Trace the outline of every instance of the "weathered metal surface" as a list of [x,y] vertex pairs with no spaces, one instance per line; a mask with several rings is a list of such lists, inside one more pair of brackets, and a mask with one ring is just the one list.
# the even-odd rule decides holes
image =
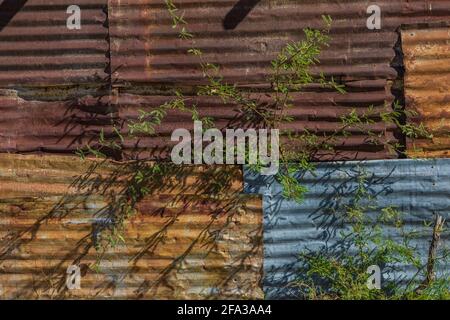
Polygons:
[[0,111],[2,115],[0,119],[0,152],[14,152],[27,153],[31,152],[58,153],[70,153],[92,141],[98,141],[99,135],[102,128],[107,135],[112,129],[112,117],[109,113],[109,105],[107,97],[100,98],[89,96],[63,101],[49,101],[25,100],[18,96],[16,90],[0,90]]
[[[138,153],[140,158],[153,159],[167,158],[174,143],[170,139],[172,131],[178,128],[192,129],[193,123],[191,115],[186,112],[170,111],[157,130],[158,136],[134,138],[127,138],[128,122],[136,120],[140,110],[150,110],[176,97],[171,96],[157,95],[147,96],[122,93],[116,97],[108,96],[97,97],[87,96],[59,101],[24,100],[15,90],[0,90],[0,106],[3,116],[0,122],[0,151],[5,152],[35,153],[39,152],[60,154],[73,152],[89,143],[95,145],[98,141],[102,129],[106,138],[112,133],[114,123],[121,123],[121,132],[126,138],[122,145],[124,155],[135,157]],[[349,113],[353,108],[344,106],[348,100],[355,99],[366,105],[366,95],[359,93],[352,93],[347,95],[323,94],[294,95],[294,100],[299,108],[289,110],[288,114],[294,117],[296,121],[285,125],[281,129],[289,129],[298,134],[307,130],[316,132],[318,136],[332,133],[343,125],[337,120],[341,116]],[[396,156],[382,146],[373,144],[366,133],[358,128],[346,130],[352,133],[352,137],[341,138],[334,141],[335,150],[331,152],[324,150],[318,152],[315,156],[317,160],[344,159],[369,159],[383,157],[387,158]],[[218,128],[247,128],[259,125],[249,121],[236,104],[224,104],[220,99],[208,97],[196,97],[190,96],[188,104],[195,102],[201,116],[213,117]],[[382,136],[381,141],[396,141],[394,134],[395,126],[379,123],[365,127],[375,133]],[[380,93],[378,107],[382,110],[383,96]],[[343,105],[330,108],[326,107],[336,103]],[[329,121],[332,117],[336,118],[336,122]],[[285,143],[292,143],[292,141],[281,140]],[[325,107],[325,111],[319,111],[321,107]],[[364,108],[358,108],[359,112],[363,112]]]
[[[343,82],[350,84],[357,80],[394,79],[397,73],[389,65],[395,55],[393,48],[398,38],[395,30],[403,23],[419,23],[434,20],[447,21],[450,14],[450,1],[377,1],[382,13],[382,28],[378,30],[369,30],[366,25],[368,16],[367,9],[373,2],[364,0],[356,1],[261,1],[245,2],[233,0],[213,1],[182,0],[175,2],[195,37],[195,46],[203,51],[205,61],[222,65],[225,79],[242,84],[259,84],[266,83],[270,62],[287,42],[300,39],[304,28],[318,28],[323,26],[321,14],[329,14],[334,20],[330,49],[323,52],[321,59],[321,68],[327,75],[333,75]],[[192,83],[203,81],[202,73],[198,66],[198,58],[187,55],[187,50],[194,45],[189,41],[182,40],[178,35],[179,30],[172,27],[172,20],[162,0],[109,0],[109,13],[113,78],[117,81],[160,84],[167,83]],[[363,88],[371,89],[371,82],[366,81]]]
[[[105,70],[108,65],[107,54],[109,50],[106,7],[108,0],[82,0],[74,2],[69,0],[30,0],[12,1],[2,0],[0,4],[0,86],[5,87],[13,86],[42,85],[59,85],[93,83],[98,83],[108,76]],[[81,30],[69,30],[66,25],[68,17],[67,8],[75,3],[81,8]]]
[[408,144],[408,155],[416,157],[450,157],[450,56],[450,28],[431,28],[422,29],[409,29],[402,31],[402,46],[405,64],[405,93],[407,109],[417,113],[408,120],[418,124],[422,123],[434,137],[430,139],[409,139]]
[[[320,135],[332,132],[340,127],[340,116],[352,108],[362,111],[370,105],[380,108],[392,104],[391,82],[398,77],[394,66],[395,53],[394,47],[399,37],[396,29],[403,24],[437,21],[447,21],[450,17],[450,1],[377,1],[382,11],[382,29],[370,31],[366,26],[368,6],[374,3],[367,1],[266,1],[244,2],[235,0],[217,1],[175,1],[180,13],[188,23],[187,28],[195,35],[195,43],[180,39],[176,28],[172,28],[172,20],[165,7],[164,1],[154,0],[130,0],[124,1],[110,0],[109,8],[112,78],[114,86],[119,88],[119,95],[127,101],[118,107],[132,117],[137,115],[138,108],[156,106],[171,98],[155,97],[154,94],[167,95],[170,88],[178,86],[189,91],[190,87],[205,81],[197,57],[187,54],[187,50],[194,46],[202,51],[204,61],[220,64],[225,81],[235,83],[245,89],[263,92],[270,90],[270,85],[267,79],[270,73],[270,62],[285,44],[303,37],[302,28],[323,26],[321,14],[329,14],[333,19],[330,48],[321,53],[319,70],[346,86],[348,93],[344,95],[334,94],[313,87],[295,98],[293,113],[294,121],[289,125],[299,132],[310,129]],[[374,146],[365,132],[354,132],[351,138],[343,138],[337,141],[336,152],[318,152],[316,160],[340,160],[392,158],[397,156],[383,146]],[[197,97],[198,104],[206,106],[205,114],[213,115],[224,126],[236,115],[233,106],[223,105],[208,98]],[[394,128],[377,123],[376,133],[381,135],[381,141],[397,142]],[[174,116],[166,121],[165,128],[188,128],[192,126],[190,119]],[[139,144],[158,145],[157,150],[167,148],[168,139],[142,139]],[[134,147],[134,142],[128,142],[126,148]],[[126,96],[127,92],[138,96]],[[235,127],[240,123],[233,119]]]
[[[280,128],[289,130],[295,133],[315,132],[319,138],[333,133],[343,127],[340,117],[348,114],[352,111],[352,107],[346,106],[350,100],[357,101],[364,105],[375,101],[375,94],[371,97],[361,93],[350,93],[346,95],[327,93],[306,94],[293,94],[293,101],[298,108],[294,108],[287,111],[287,115],[294,117],[295,121],[283,124]],[[366,126],[364,131],[360,128],[346,129],[352,137],[337,137],[336,141],[329,142],[334,146],[334,151],[324,150],[319,150],[314,156],[316,160],[324,160],[337,159],[344,160],[383,158],[397,157],[395,153],[390,153],[384,145],[374,144],[365,130],[370,130],[381,137],[379,142],[396,142],[394,134],[396,127],[392,125],[380,123],[375,124]],[[126,139],[123,146],[125,154],[149,158],[165,158],[175,143],[170,140],[173,130],[180,128],[193,130],[193,122],[191,113],[178,111],[169,111],[162,124],[156,130],[157,136]],[[230,128],[243,128],[256,127],[262,125],[251,121],[238,105],[229,103],[224,104],[220,98],[187,96],[187,106],[194,104],[202,117],[210,117],[214,119],[215,126],[221,129]],[[115,109],[117,109],[119,121],[136,121],[140,110],[151,110],[175,98],[174,96],[154,95],[150,96],[136,95],[121,93],[116,101]],[[383,104],[384,94],[379,92],[377,107],[381,110],[386,110]],[[282,143],[292,146],[295,141],[282,138]],[[364,106],[357,109],[361,115],[364,111]],[[124,134],[128,132],[126,124],[122,128]],[[253,95],[257,97],[262,97],[258,94]]]
[[[22,100],[11,102],[10,98],[1,98],[10,115],[3,122],[1,150],[11,152],[71,152],[93,137],[103,127],[106,133],[111,131],[109,117],[100,115],[111,106],[104,96],[100,106],[92,98],[88,106],[81,108],[72,99],[83,99],[87,95],[110,96],[112,86],[118,102],[113,106],[118,113],[108,116],[120,121],[135,118],[139,109],[155,107],[170,99],[175,85],[180,85],[189,92],[191,86],[203,81],[197,60],[186,53],[191,44],[178,38],[177,31],[171,27],[171,21],[163,1],[157,0],[98,1],[84,0],[78,3],[82,10],[82,30],[69,30],[65,27],[67,2],[43,2],[39,0],[29,0],[13,15],[14,10],[5,7],[5,12],[10,18],[0,32],[4,51],[0,50],[1,86],[14,86]],[[235,82],[250,90],[260,91],[262,95],[270,89],[267,80],[269,62],[285,43],[302,38],[302,28],[321,26],[321,14],[329,14],[334,20],[330,48],[322,53],[320,70],[346,85],[348,93],[343,95],[320,91],[313,86],[303,93],[295,96],[292,114],[294,121],[288,125],[299,133],[308,129],[320,135],[332,132],[340,127],[340,116],[353,108],[362,112],[370,105],[380,108],[392,104],[391,83],[398,75],[391,65],[395,55],[394,46],[399,37],[395,29],[402,24],[442,21],[447,21],[450,15],[450,3],[446,1],[382,1],[378,3],[382,10],[382,30],[369,30],[366,26],[368,1],[325,1],[305,2],[287,1],[280,3],[261,1],[252,8],[241,8],[237,1],[200,1],[185,0],[177,2],[196,38],[196,45],[204,52],[205,60],[220,63],[226,80]],[[366,132],[359,131],[336,141],[336,152],[319,151],[315,160],[342,160],[392,158],[397,156],[383,146],[373,145]],[[151,154],[165,157],[172,144],[167,137],[167,128],[190,128],[193,122],[186,116],[174,114],[164,122],[163,137],[133,141],[127,140],[124,145],[126,153],[147,148]],[[202,114],[214,116],[219,126],[248,127],[240,119],[235,106],[223,105],[220,101],[204,97],[196,97]],[[381,136],[381,141],[397,142],[394,126],[385,126],[380,122],[370,129]],[[33,111],[43,107],[41,100],[59,102],[45,105],[47,119]],[[110,79],[105,73],[110,57],[112,74]],[[39,89],[26,87],[29,83],[46,85]],[[104,11],[108,4],[108,20]],[[248,12],[240,18],[234,15]]]
[[[115,207],[107,195],[114,190],[120,190],[124,183],[119,179],[108,188],[109,193],[102,193],[102,184],[110,183],[113,176],[119,176],[118,164],[97,162],[96,174],[87,175],[94,162],[68,157],[52,157],[1,155],[0,161],[0,272],[1,298],[83,298],[140,298],[144,299],[245,298],[262,298],[262,291],[259,286],[262,270],[262,211],[259,197],[236,195],[242,188],[242,176],[238,167],[224,168],[186,167],[167,179],[174,178],[174,188],[168,188],[171,183],[161,182],[161,187],[138,204],[136,213],[127,221],[124,234],[125,242],[108,249],[99,261],[100,272],[91,269],[99,257],[94,247],[97,243],[101,225],[107,222],[107,213]],[[224,173],[231,182],[230,187],[222,192],[221,197],[216,199],[211,185],[205,186],[207,176],[211,178],[212,170],[219,175]],[[73,264],[80,266],[82,275],[80,290],[66,290],[66,268]],[[75,187],[81,183],[92,188],[81,190]]]
[[[355,162],[319,164],[315,173],[301,175],[300,180],[309,190],[302,204],[285,200],[281,194],[281,186],[270,178],[259,176],[247,170],[244,175],[246,192],[263,194],[264,222],[264,289],[266,297],[276,299],[296,297],[298,291],[290,285],[295,279],[299,279],[302,274],[298,258],[300,253],[307,249],[316,250],[323,249],[331,251],[338,241],[340,232],[344,230],[346,226],[339,217],[354,198],[362,173],[365,177],[364,187],[376,201],[367,214],[375,217],[380,208],[394,207],[402,212],[406,231],[417,230],[421,232],[410,243],[416,246],[425,263],[427,256],[432,233],[431,228],[424,226],[423,221],[433,221],[433,214],[437,213],[448,219],[450,210],[450,159],[435,159],[433,160],[402,160]],[[417,270],[411,266],[398,264],[396,273],[382,275],[404,282],[412,278]],[[398,231],[391,225],[383,225],[383,232],[395,241],[400,239]],[[450,260],[440,262],[438,269],[438,275],[449,275]],[[450,235],[447,229],[442,235],[443,245],[449,243]]]

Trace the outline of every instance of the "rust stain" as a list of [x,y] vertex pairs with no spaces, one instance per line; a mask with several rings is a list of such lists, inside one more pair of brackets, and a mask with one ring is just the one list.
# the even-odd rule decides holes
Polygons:
[[406,108],[416,114],[411,116],[409,121],[419,124],[423,124],[434,137],[430,139],[408,139],[408,155],[412,157],[450,157],[450,151],[450,28],[435,28],[431,27],[424,29],[414,29],[402,31],[402,42],[405,64],[405,86]]
[[[316,1],[312,2],[284,1],[244,1],[230,0],[217,2],[204,0],[199,2],[179,1],[177,5],[195,38],[195,44],[203,53],[203,60],[220,65],[225,82],[237,84],[245,91],[265,93],[271,91],[267,79],[270,73],[270,63],[285,44],[302,38],[304,27],[323,27],[321,14],[329,14],[333,19],[330,48],[323,51],[320,57],[320,68],[315,68],[314,72],[323,72],[347,87],[348,94],[340,96],[325,92],[314,85],[296,98],[292,126],[298,134],[306,129],[316,132],[319,136],[337,129],[343,112],[355,108],[362,113],[369,105],[378,108],[391,105],[394,99],[390,85],[398,76],[392,64],[395,57],[394,47],[398,39],[397,29],[401,24],[423,23],[448,20],[450,16],[450,1],[431,1],[426,5],[421,1],[381,1],[377,3],[383,11],[383,26],[381,30],[369,30],[366,26],[368,2],[364,1]],[[135,118],[139,109],[155,107],[170,99],[174,88],[180,88],[188,93],[197,85],[205,82],[197,57],[186,54],[192,43],[179,38],[177,29],[172,28],[172,21],[162,0],[109,0],[110,17],[111,58],[113,86],[119,90],[119,107],[120,119]],[[319,161],[393,158],[398,157],[385,147],[372,144],[367,134],[363,132],[355,132],[351,138],[342,137],[335,142],[336,153],[320,150],[314,159]],[[214,117],[220,127],[231,126],[249,127],[249,124],[236,122],[236,106],[222,104],[205,97],[196,97],[202,113]],[[124,148],[129,152],[137,147],[138,153],[145,147],[155,148],[150,152],[164,158],[171,144],[163,128],[160,137],[152,139],[143,138],[136,147],[135,141],[127,141]],[[188,117],[178,114],[169,116],[165,128],[169,130],[176,127],[190,128],[191,124]],[[398,137],[393,126],[382,128],[381,121],[375,131],[383,142],[389,141],[395,143]],[[239,6],[242,16],[237,16]],[[154,154],[144,154],[145,158]]]

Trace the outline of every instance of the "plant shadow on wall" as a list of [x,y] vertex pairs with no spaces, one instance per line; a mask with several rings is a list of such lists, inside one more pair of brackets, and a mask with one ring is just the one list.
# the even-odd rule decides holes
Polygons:
[[[88,213],[89,231],[84,224],[74,247],[68,252],[61,252],[40,276],[36,277],[16,295],[21,298],[38,296],[54,298],[76,297],[78,290],[68,291],[66,285],[66,268],[71,264],[82,266],[83,278],[89,291],[78,291],[82,298],[94,292],[99,297],[153,298],[158,297],[189,298],[207,297],[262,298],[258,285],[262,264],[261,258],[262,224],[258,221],[257,206],[247,196],[240,195],[241,171],[234,166],[177,166],[167,161],[167,144],[165,149],[149,147],[152,138],[164,138],[164,120],[170,116],[188,115],[194,121],[201,121],[205,128],[215,128],[217,120],[201,112],[199,106],[204,97],[222,106],[231,106],[235,111],[234,116],[218,128],[257,128],[280,129],[282,134],[280,153],[281,169],[274,177],[283,187],[283,197],[302,204],[307,190],[296,177],[300,171],[315,172],[314,160],[341,158],[347,152],[341,141],[355,135],[367,134],[363,144],[368,148],[386,149],[395,154],[402,147],[386,138],[389,128],[395,127],[407,136],[430,136],[423,127],[404,126],[397,120],[404,115],[404,109],[398,105],[349,110],[340,116],[336,125],[321,132],[300,128],[289,130],[298,108],[294,99],[304,91],[319,87],[321,92],[345,94],[344,86],[332,78],[312,70],[319,64],[318,55],[330,42],[331,17],[325,17],[323,30],[305,29],[303,40],[287,44],[271,62],[268,80],[271,89],[265,93],[244,91],[236,84],[228,84],[221,75],[221,67],[206,61],[178,8],[168,0],[166,6],[174,27],[179,31],[179,37],[192,45],[187,54],[197,58],[206,83],[193,89],[194,94],[188,96],[181,90],[171,89],[170,97],[161,105],[142,104],[139,114],[122,118],[124,102],[98,101],[108,113],[99,117],[101,122],[108,121],[112,125],[106,130],[90,130],[87,144],[83,137],[77,137],[76,142],[83,141],[86,145],[78,151],[81,158],[94,157],[98,159],[85,159],[88,167],[68,188],[72,191],[60,199],[53,209],[28,228],[9,234],[2,243],[2,259],[7,258],[38,237],[39,232],[50,222]],[[77,101],[73,106],[73,112],[95,110],[83,106],[83,102]],[[386,126],[382,129],[371,129],[380,118]],[[250,167],[258,173],[265,164],[257,163]],[[76,117],[75,125],[84,122]],[[232,18],[233,23],[242,18]],[[246,150],[248,160],[250,151]]]
[[[261,272],[261,227],[258,200],[240,195],[240,170],[236,167],[183,167],[165,163],[153,163],[141,161],[126,163],[112,163],[108,160],[85,160],[89,163],[86,173],[76,179],[70,187],[71,192],[63,197],[48,214],[42,217],[30,228],[9,235],[8,240],[2,242],[2,260],[7,263],[9,259],[21,252],[28,252],[30,245],[49,234],[48,226],[69,218],[73,221],[89,220],[92,228],[88,231],[86,223],[69,227],[65,236],[68,244],[71,238],[77,244],[68,251],[63,245],[42,268],[42,274],[35,274],[32,280],[15,293],[15,298],[51,298],[55,299],[72,298],[176,298],[183,299],[224,297],[237,298],[242,297],[255,298],[262,297],[257,285]],[[69,265],[81,266],[81,290],[68,290],[66,284],[66,270]],[[57,239],[54,248],[59,248]]]
[[17,13],[21,10],[28,0],[4,0],[0,2],[0,33],[4,27],[10,22]]
[[240,22],[242,22],[249,13],[261,0],[240,0],[227,14],[224,19],[223,24],[225,30],[234,29],[238,26]]

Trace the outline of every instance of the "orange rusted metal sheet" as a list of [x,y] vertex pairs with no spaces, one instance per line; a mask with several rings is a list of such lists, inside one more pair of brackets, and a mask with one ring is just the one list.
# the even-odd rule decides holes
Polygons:
[[402,45],[405,63],[405,88],[406,108],[415,113],[409,120],[418,124],[422,123],[434,137],[430,139],[409,139],[408,144],[408,155],[414,157],[450,157],[450,27],[439,28],[430,27],[425,29],[411,29],[402,31]]
[[[5,87],[25,87],[29,85],[57,85],[88,84],[97,83],[107,77],[106,69],[108,65],[107,53],[109,49],[108,41],[107,16],[106,12],[107,0],[80,0],[76,1],[66,0],[19,0],[15,1],[1,0],[0,5],[0,86]],[[67,29],[67,21],[71,14],[66,13],[70,5],[77,5],[81,10],[81,29]]]
[[[100,225],[108,222],[104,214],[115,206],[107,194],[101,192],[103,183],[109,183],[118,173],[118,164],[88,160],[82,161],[73,157],[0,155],[0,298],[65,298],[183,299],[206,298],[220,298],[255,299],[264,297],[259,285],[262,274],[262,206],[260,197],[239,195],[242,188],[242,173],[238,167],[185,167],[166,177],[174,182],[161,182],[161,187],[139,202],[136,213],[125,223],[124,240],[103,252],[95,250]],[[66,288],[66,270],[69,265],[79,265],[81,273],[81,289],[70,290]],[[211,174],[224,175],[230,180],[230,186],[217,198],[212,185],[205,186],[207,176],[212,179]],[[124,182],[118,179],[107,190],[121,190]],[[94,164],[97,168],[94,175],[87,174]],[[81,190],[80,185],[94,187]],[[178,189],[168,187],[176,184]]]

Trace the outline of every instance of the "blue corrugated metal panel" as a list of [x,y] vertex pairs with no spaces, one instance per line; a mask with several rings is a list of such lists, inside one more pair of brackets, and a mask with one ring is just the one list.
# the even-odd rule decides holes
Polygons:
[[[395,207],[404,214],[404,222],[407,230],[420,230],[422,234],[412,241],[426,262],[432,232],[431,227],[425,227],[422,221],[431,221],[434,213],[438,213],[448,220],[450,209],[450,159],[420,160],[407,160],[325,163],[319,164],[314,174],[309,173],[299,174],[299,178],[308,189],[304,202],[300,204],[284,199],[281,194],[282,188],[273,178],[260,176],[245,169],[245,192],[264,194],[264,273],[264,288],[267,298],[294,298],[297,293],[289,284],[299,275],[298,254],[306,249],[330,248],[336,243],[339,234],[346,226],[341,224],[335,213],[343,209],[351,200],[358,186],[357,177],[364,173],[366,180],[364,184],[370,194],[375,197],[377,208]],[[394,274],[383,275],[405,281],[412,278],[416,271],[413,266],[398,266],[398,271]],[[385,226],[383,232],[394,240],[400,237],[394,227]],[[450,274],[450,261],[444,261],[438,268],[438,274]],[[442,236],[443,243],[447,247],[450,236],[447,229]],[[375,208],[369,215],[379,212]]]

